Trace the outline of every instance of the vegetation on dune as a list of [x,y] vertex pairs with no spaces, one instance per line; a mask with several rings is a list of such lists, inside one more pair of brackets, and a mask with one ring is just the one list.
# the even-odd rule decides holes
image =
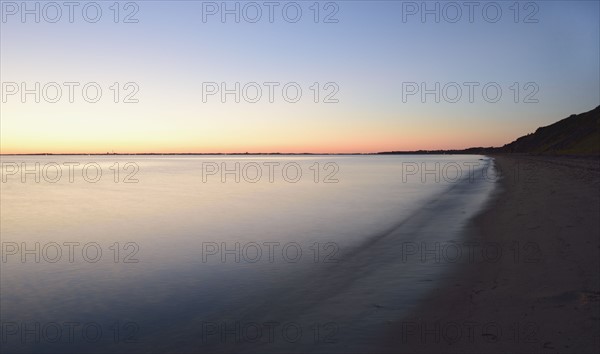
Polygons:
[[579,115],[574,114],[551,125],[539,128],[533,133],[519,138],[513,142],[502,147],[498,150],[502,152],[519,153],[546,154],[559,155],[600,155],[600,105],[593,110]]

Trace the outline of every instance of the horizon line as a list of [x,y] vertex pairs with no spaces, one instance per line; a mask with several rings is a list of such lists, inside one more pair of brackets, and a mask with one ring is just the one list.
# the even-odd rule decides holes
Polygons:
[[212,152],[208,153],[196,152],[150,152],[128,153],[48,153],[44,152],[36,153],[0,153],[0,156],[40,156],[44,155],[59,156],[121,156],[144,155],[285,155],[289,156],[298,155],[367,155],[390,154],[443,153],[449,153],[470,152],[473,150],[488,150],[499,149],[496,147],[472,147],[463,149],[443,149],[427,150],[423,149],[419,150],[400,150],[369,152],[354,152],[346,153],[324,152],[313,153],[309,152],[301,152],[297,153],[287,152]]

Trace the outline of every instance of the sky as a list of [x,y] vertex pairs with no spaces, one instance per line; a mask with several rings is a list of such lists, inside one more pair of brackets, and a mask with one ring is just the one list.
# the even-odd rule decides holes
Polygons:
[[337,153],[432,149],[457,149],[475,146],[498,146],[573,114],[591,110],[600,104],[600,9],[598,1],[498,1],[494,2],[398,1],[226,1],[123,1],[75,2],[72,8],[61,2],[27,1],[2,1],[0,31],[0,77],[2,84],[0,116],[0,154],[22,153],[257,152],[288,152]]

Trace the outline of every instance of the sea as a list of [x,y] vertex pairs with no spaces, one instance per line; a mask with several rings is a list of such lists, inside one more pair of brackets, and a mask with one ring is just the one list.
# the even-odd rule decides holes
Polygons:
[[496,191],[499,174],[491,157],[474,155],[71,155],[1,156],[2,180],[0,187],[0,241],[3,249],[0,267],[0,312],[2,353],[301,352],[334,352],[369,351],[384,341],[391,324],[422,305],[422,301],[467,253],[465,231],[470,220],[483,210]]

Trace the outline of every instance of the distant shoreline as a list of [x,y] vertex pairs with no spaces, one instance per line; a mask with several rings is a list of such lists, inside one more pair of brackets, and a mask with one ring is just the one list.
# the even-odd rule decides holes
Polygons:
[[156,153],[152,152],[138,153],[39,153],[17,154],[0,154],[0,156],[222,156],[220,155],[229,156],[270,156],[274,155],[289,156],[318,155],[360,156],[361,155],[430,155],[453,154],[484,154],[484,152],[476,152],[460,150],[420,150],[418,151],[403,151],[381,152],[375,152],[369,153],[365,152],[343,153],[298,153],[262,152],[242,153],[238,152],[230,153],[197,153],[193,152],[187,153]]
[[0,158],[12,156],[20,157],[33,156],[128,156],[382,156],[405,155],[475,155],[498,156],[512,156],[516,157],[523,156],[554,158],[596,159],[600,159],[600,155],[580,154],[546,154],[524,153],[495,152],[483,151],[464,151],[442,150],[440,151],[404,151],[364,153],[111,153],[107,154],[93,153],[44,153],[22,154],[0,154]]

